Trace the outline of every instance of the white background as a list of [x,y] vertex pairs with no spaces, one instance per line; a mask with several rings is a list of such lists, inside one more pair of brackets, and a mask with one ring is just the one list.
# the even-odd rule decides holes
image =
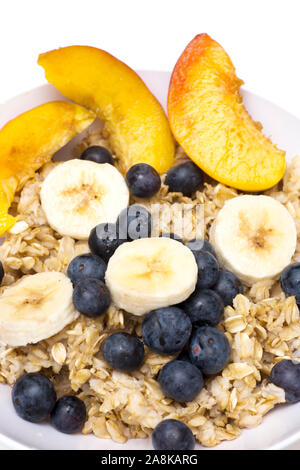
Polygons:
[[20,93],[45,82],[43,72],[36,62],[39,53],[62,46],[74,44],[92,45],[107,50],[136,69],[154,69],[171,70],[186,44],[198,33],[206,32],[221,43],[229,53],[236,67],[238,75],[244,80],[247,88],[273,101],[300,117],[300,0],[113,0],[12,0],[1,0],[0,5],[0,48],[1,54],[0,103]]
[[238,75],[244,80],[247,88],[280,105],[300,117],[300,0],[126,0],[19,0],[1,0],[0,5],[0,103],[20,93],[45,83],[42,69],[36,64],[38,54],[57,47],[75,44],[92,45],[107,50],[136,69],[171,70],[183,49],[196,34],[206,32],[221,43],[230,55],[236,67]]

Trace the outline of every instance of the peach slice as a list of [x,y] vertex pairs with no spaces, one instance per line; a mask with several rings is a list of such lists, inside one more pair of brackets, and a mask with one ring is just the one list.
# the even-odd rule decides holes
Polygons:
[[80,133],[90,125],[95,119],[94,113],[78,105],[62,101],[57,101],[44,104],[30,110],[10,121],[0,130],[0,235],[13,226],[15,222],[14,218],[7,213],[14,197],[15,191],[21,189],[24,184],[42,165],[51,160],[52,155],[65,145],[76,135]]
[[283,176],[285,169],[285,153],[275,147],[269,139],[263,135],[258,124],[253,121],[243,105],[239,89],[242,81],[237,78],[234,67],[228,55],[220,45],[206,34],[200,34],[190,42],[175,65],[170,82],[168,98],[168,112],[171,128],[176,139],[191,159],[211,177],[222,183],[244,191],[258,191],[265,190],[275,185]]
[[96,112],[99,118],[105,122],[105,127],[110,137],[110,142],[125,171],[135,163],[143,162],[152,165],[158,172],[163,173],[172,166],[174,157],[174,144],[167,118],[161,106],[138,75],[125,64],[103,50],[86,46],[71,46],[44,53],[39,56],[38,62],[44,69],[47,80],[51,83],[65,96],[82,105],[92,109]]

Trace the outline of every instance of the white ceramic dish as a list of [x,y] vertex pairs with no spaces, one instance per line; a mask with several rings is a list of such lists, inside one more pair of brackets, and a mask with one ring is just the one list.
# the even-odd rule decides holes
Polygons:
[[[12,406],[10,388],[5,385],[0,385],[0,446],[11,449],[88,449],[107,450],[148,449],[152,448],[150,440],[131,440],[125,445],[117,444],[110,440],[101,440],[91,435],[84,436],[79,434],[69,436],[56,431],[48,424],[31,424],[20,419],[15,413]],[[225,442],[214,448],[223,450],[236,449],[283,449],[299,441],[300,448],[300,402],[299,404],[279,406],[265,417],[261,425],[253,429],[243,430],[239,438],[230,442]],[[246,106],[254,118],[262,122],[264,127],[264,132],[276,142],[279,147],[286,150],[288,162],[295,155],[300,153],[300,120],[271,103],[247,91],[243,91]],[[8,121],[23,112],[45,102],[64,99],[60,93],[51,85],[44,85],[0,105],[0,128]],[[140,74],[146,83],[165,108],[170,73],[166,72],[145,71]],[[68,146],[58,153],[60,159],[68,158],[69,146]]]

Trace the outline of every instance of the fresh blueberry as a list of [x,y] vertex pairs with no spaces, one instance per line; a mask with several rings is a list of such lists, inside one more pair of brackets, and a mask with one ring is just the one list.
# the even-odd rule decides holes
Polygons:
[[15,383],[12,390],[12,400],[16,413],[23,419],[35,423],[39,422],[47,418],[55,405],[56,399],[56,393],[50,380],[45,376],[39,373],[29,373],[20,377]]
[[90,250],[95,254],[99,256],[106,262],[107,262],[121,244],[127,241],[127,238],[121,239],[119,236],[119,232],[117,224],[109,223],[103,223],[98,225],[91,231],[88,242]]
[[86,409],[85,405],[82,400],[74,396],[65,395],[59,399],[56,403],[54,408],[51,413],[51,424],[59,431],[63,433],[70,434],[77,432],[81,430],[85,422],[86,418]]
[[212,287],[216,282],[218,278],[219,274],[219,266],[217,261],[215,257],[210,253],[206,251],[200,251],[198,252],[194,252],[194,254],[198,268],[197,288],[206,289]]
[[1,284],[3,279],[5,272],[4,274],[4,270],[1,260],[0,262],[0,286]]
[[186,246],[192,250],[190,251],[197,252],[202,251],[206,251],[210,253],[217,259],[216,253],[214,249],[210,243],[206,240],[202,239],[194,239],[187,242],[186,241]]
[[152,218],[150,214],[146,209],[146,208],[137,204],[134,204],[123,210],[120,214],[118,218],[117,222],[119,233],[119,237],[122,239],[133,240],[142,238],[146,238],[151,236],[152,226]]
[[180,305],[183,310],[189,315],[191,321],[194,326],[202,326],[206,325],[213,326],[217,325],[220,321],[224,311],[224,305],[222,300],[218,294],[212,290],[208,289],[200,290],[196,289],[192,295],[184,302]]
[[77,283],[74,289],[73,294],[73,302],[77,310],[82,314],[88,317],[94,318],[102,315],[106,312],[110,305],[111,300],[109,291],[105,285],[101,280],[91,278],[87,278]]
[[101,280],[104,280],[106,268],[106,263],[98,256],[94,254],[88,253],[90,254],[85,254],[75,257],[70,263],[67,271],[67,275],[75,285],[82,280],[88,278],[93,278]]
[[193,450],[195,446],[195,439],[192,432],[188,426],[180,421],[173,419],[168,419],[159,423],[154,430],[152,436],[152,443],[155,450],[165,450],[180,451]]
[[91,161],[102,164],[105,163],[113,164],[114,163],[113,158],[111,154],[105,147],[99,146],[90,146],[83,152],[80,158],[80,159],[85,160]]
[[173,233],[163,233],[159,236],[165,238],[169,238],[180,242],[183,243],[182,237],[181,239],[177,234]]
[[294,263],[287,266],[282,272],[280,277],[281,287],[286,296],[295,296],[297,304],[300,304],[300,263]]
[[158,381],[165,396],[182,403],[191,401],[200,393],[204,383],[202,373],[196,366],[189,362],[180,360],[174,360],[164,365],[160,371],[158,377]]
[[169,188],[169,192],[180,192],[185,196],[189,196],[193,193],[201,188],[203,183],[203,173],[201,169],[191,161],[187,161],[172,168],[168,171],[166,176],[165,183]]
[[183,349],[189,338],[192,328],[191,322],[189,318],[182,309],[175,306],[164,308],[154,310],[147,314],[142,325],[142,335],[145,343],[149,348],[151,350],[159,354],[174,354]]
[[217,281],[215,285],[213,286],[213,290],[217,292],[223,301],[225,306],[229,305],[233,306],[233,300],[237,294],[243,294],[244,290],[241,282],[234,273],[230,272],[231,271],[221,269],[219,272],[219,276]]
[[206,375],[216,374],[223,370],[229,361],[231,352],[228,340],[224,333],[215,328],[208,326],[204,326],[196,329],[192,334],[189,347],[189,353],[191,361],[194,364]]
[[106,339],[103,345],[103,354],[105,359],[112,368],[119,371],[128,373],[139,369],[143,363],[144,357],[144,347],[142,342],[136,337],[126,333],[114,333]]
[[132,166],[128,171],[126,175],[126,181],[129,189],[132,194],[138,197],[143,198],[150,198],[154,196],[159,190],[161,186],[161,181],[160,176],[156,170],[151,166],[147,164],[143,163],[139,163]]
[[284,359],[279,362],[273,366],[270,376],[270,381],[279,387],[283,388],[285,392],[285,397],[287,402],[295,402],[300,401],[300,363],[296,363],[291,360]]

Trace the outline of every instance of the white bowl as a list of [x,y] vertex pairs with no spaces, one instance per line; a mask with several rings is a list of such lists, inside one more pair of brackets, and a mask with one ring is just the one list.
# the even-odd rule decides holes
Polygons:
[[[111,440],[99,439],[92,435],[84,436],[80,434],[70,435],[61,434],[48,424],[32,424],[21,419],[16,415],[11,402],[11,388],[6,385],[0,385],[0,410],[1,414],[0,427],[0,446],[11,449],[72,449],[76,450],[83,449],[111,450],[152,449],[151,441],[142,439],[131,440],[123,445],[115,443]],[[234,441],[224,442],[215,448],[224,450],[241,449],[284,449],[300,440],[299,416],[300,412],[300,402],[299,404],[278,406],[264,417],[262,424],[255,428],[243,430],[240,437]],[[300,153],[300,120],[275,105],[256,95],[247,91],[243,91],[246,106],[254,118],[263,124],[265,134],[271,137],[276,144],[287,152],[287,161],[298,152]],[[48,101],[66,99],[51,85],[43,85],[0,105],[0,128],[8,121],[23,112]],[[165,108],[170,74],[166,72],[150,71],[142,71],[140,75]],[[72,142],[60,152],[58,158],[65,159]]]

